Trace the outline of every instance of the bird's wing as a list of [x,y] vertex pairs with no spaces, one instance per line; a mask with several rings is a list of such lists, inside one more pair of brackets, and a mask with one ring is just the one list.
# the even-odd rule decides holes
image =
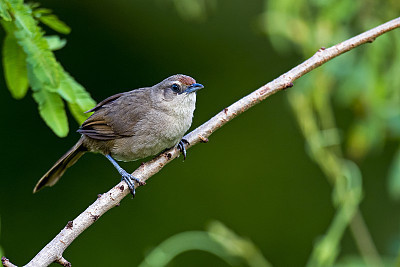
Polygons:
[[99,103],[93,108],[85,112],[86,113],[94,112],[95,111],[99,109],[108,103],[109,103],[117,99],[123,95],[127,93],[124,92],[123,93],[119,93],[109,97],[105,99]]
[[97,106],[90,110],[95,112],[82,124],[78,132],[96,140],[111,140],[135,135],[135,126],[141,119],[145,118],[145,112],[146,108],[145,105],[150,105],[148,96],[142,89],[137,89],[132,91],[115,95],[108,98],[99,103]]
[[108,125],[106,121],[104,120],[99,116],[94,116],[94,114],[89,118],[87,119],[77,131],[78,132],[91,138],[99,140],[110,140],[123,137],[115,133],[112,128]]

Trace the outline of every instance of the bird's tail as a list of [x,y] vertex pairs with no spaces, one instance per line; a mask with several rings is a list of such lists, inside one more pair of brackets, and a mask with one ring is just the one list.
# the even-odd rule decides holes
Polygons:
[[41,179],[38,182],[32,192],[35,193],[41,189],[46,186],[52,186],[59,180],[66,170],[74,164],[87,150],[82,143],[83,139],[81,137],[80,140],[66,153],[55,163],[47,173],[43,175]]

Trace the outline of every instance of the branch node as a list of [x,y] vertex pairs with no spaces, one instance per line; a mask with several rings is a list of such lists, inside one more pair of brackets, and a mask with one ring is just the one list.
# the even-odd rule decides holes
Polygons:
[[99,215],[95,215],[91,214],[91,215],[93,222],[97,221],[98,220],[100,216]]
[[286,83],[282,89],[283,90],[287,90],[285,89],[290,88],[294,86],[295,85],[291,82],[287,83]]
[[97,200],[98,199],[104,194],[98,194],[97,196]]
[[201,143],[205,143],[209,142],[209,139],[199,134],[198,136],[200,140]]
[[1,259],[2,265],[5,267],[17,267],[17,266],[13,264],[8,260],[10,259],[7,259],[4,255]]
[[259,89],[259,94],[262,96],[266,94],[268,92],[269,88],[270,87],[264,86]]
[[64,258],[62,257],[58,259],[54,262],[61,264],[59,265],[61,265],[65,267],[71,267],[71,263]]
[[68,221],[68,222],[65,228],[68,229],[72,229],[73,227],[73,221]]

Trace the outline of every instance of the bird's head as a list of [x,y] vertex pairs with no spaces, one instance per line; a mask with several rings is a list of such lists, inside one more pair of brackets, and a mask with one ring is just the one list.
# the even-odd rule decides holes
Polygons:
[[168,77],[159,84],[165,89],[163,90],[168,89],[172,91],[173,93],[178,94],[185,94],[187,95],[193,93],[205,87],[201,84],[195,82],[197,81],[190,76],[179,74]]
[[178,74],[169,77],[154,86],[158,92],[162,94],[162,98],[168,102],[173,100],[176,101],[185,101],[186,98],[192,99],[196,100],[196,92],[205,87],[201,84],[196,82],[196,80],[189,76],[180,74]]
[[174,113],[176,112],[184,114],[186,111],[192,114],[195,108],[196,96],[196,92],[204,87],[203,85],[196,82],[192,77],[186,75],[178,74],[169,77],[152,87],[153,89],[153,100],[156,99],[158,107],[166,111],[169,110]]

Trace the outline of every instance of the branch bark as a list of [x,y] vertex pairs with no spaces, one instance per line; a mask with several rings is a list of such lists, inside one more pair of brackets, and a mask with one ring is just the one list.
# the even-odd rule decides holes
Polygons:
[[[399,17],[354,37],[329,48],[321,48],[310,58],[281,76],[258,89],[234,103],[217,114],[205,123],[184,137],[190,143],[186,145],[187,149],[200,142],[207,142],[210,135],[231,120],[276,92],[293,86],[293,82],[304,75],[328,61],[342,54],[363,44],[372,42],[381,35],[396,28],[400,28],[400,17]],[[112,208],[119,205],[120,201],[129,194],[129,190],[124,182],[120,182],[105,194],[99,196],[97,200],[75,219],[67,224],[56,237],[41,250],[26,266],[47,266],[54,262],[57,262],[65,266],[70,266],[69,262],[63,258],[63,252],[79,235],[96,221],[106,212]],[[141,165],[132,175],[145,181],[158,172],[167,164],[180,155],[178,149],[174,148]],[[4,266],[15,266],[7,260],[2,262]]]

